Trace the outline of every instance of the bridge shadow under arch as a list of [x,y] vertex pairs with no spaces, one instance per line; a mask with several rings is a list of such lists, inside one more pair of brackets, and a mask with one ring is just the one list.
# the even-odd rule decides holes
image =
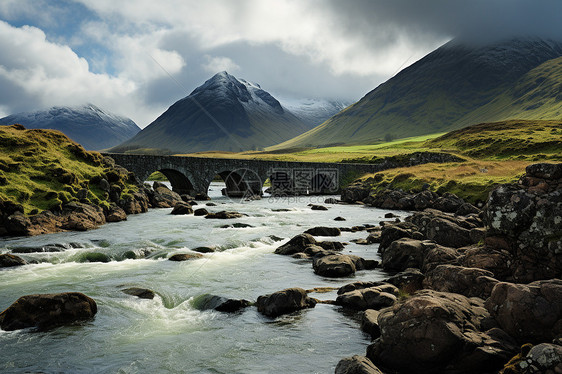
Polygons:
[[194,195],[195,191],[194,187],[192,183],[186,175],[177,170],[171,169],[161,169],[157,170],[163,174],[164,174],[170,183],[173,191],[181,195],[182,194]]
[[221,171],[216,174],[224,181],[225,187],[222,192],[223,195],[230,197],[247,197],[253,195],[261,195],[263,182],[254,172],[248,169],[237,169],[235,170],[227,170]]

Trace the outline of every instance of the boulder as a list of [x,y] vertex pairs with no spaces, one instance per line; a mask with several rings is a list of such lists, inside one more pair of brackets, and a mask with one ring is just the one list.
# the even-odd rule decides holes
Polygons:
[[368,309],[363,312],[361,320],[361,330],[369,334],[373,340],[380,337],[380,327],[378,323],[378,319],[380,312],[374,309]]
[[192,305],[197,309],[202,310],[214,310],[229,313],[233,313],[245,308],[251,305],[250,301],[242,299],[230,299],[225,297],[214,295],[209,294],[205,294],[197,297],[192,301]]
[[357,281],[359,282],[355,282],[348,284],[347,284],[339,288],[337,294],[340,295],[351,291],[379,286],[383,285],[384,283],[385,282],[375,281]]
[[159,182],[153,182],[153,189],[154,193],[152,196],[151,202],[153,207],[158,208],[169,208],[173,207],[178,203],[183,201],[179,194],[171,190],[165,185]]
[[341,196],[341,200],[348,203],[353,203],[358,201],[362,201],[368,197],[370,192],[369,188],[359,183],[358,184],[354,184],[347,187],[342,190]]
[[238,212],[230,211],[218,211],[220,212],[213,213],[209,213],[204,217],[207,219],[229,219],[240,218],[244,216],[244,215]]
[[406,238],[398,239],[392,242],[389,247],[384,250],[381,255],[382,259],[382,267],[386,270],[402,271],[408,268],[421,268],[426,247],[422,241]]
[[287,255],[292,255],[299,252],[304,252],[304,251],[308,245],[313,245],[317,244],[317,242],[312,235],[308,234],[299,234],[292,238],[286,243],[277,248],[275,251],[276,254]]
[[336,241],[324,241],[320,242],[315,243],[324,249],[334,251],[340,251],[344,249],[344,244],[340,242]]
[[327,204],[337,204],[340,202],[337,199],[333,198],[329,198],[325,199],[324,203]]
[[21,329],[30,327],[34,327],[40,330],[44,330],[59,326],[87,320],[93,318],[97,311],[97,306],[95,301],[89,297],[79,292],[66,292],[68,293],[50,294],[39,294],[22,296],[15,302],[0,314],[0,328],[7,331]]
[[484,269],[493,273],[495,278],[499,280],[506,280],[511,277],[512,272],[510,266],[513,262],[512,256],[507,250],[494,249],[488,246],[482,247],[476,246],[472,246],[465,249],[461,256],[459,258],[459,264],[465,267]]
[[367,357],[361,356],[356,355],[354,356],[345,358],[339,361],[337,365],[335,370],[335,374],[383,374]]
[[175,254],[169,257],[168,260],[173,261],[184,261],[201,258],[203,257],[201,254],[197,253],[178,253],[180,254]]
[[106,223],[105,216],[101,207],[77,202],[72,202],[63,206],[62,214],[65,218],[61,227],[64,229],[79,231],[84,231],[97,228],[98,226]]
[[521,343],[530,343],[550,341],[556,337],[562,335],[562,280],[553,279],[551,280],[536,281],[526,285],[502,282],[495,285],[490,296],[486,302],[486,307],[491,315],[498,323],[501,328]]
[[335,218],[334,217],[334,221],[345,221],[347,220],[343,217],[339,216]]
[[146,299],[152,299],[156,296],[155,295],[154,291],[144,288],[133,287],[131,288],[122,289],[122,292],[129,295],[139,297],[137,298]]
[[192,248],[191,250],[195,252],[202,253],[211,253],[216,251],[216,247],[212,247],[202,246],[200,247]]
[[412,238],[414,234],[418,229],[415,225],[407,223],[401,223],[395,224],[385,225],[382,229],[380,237],[380,242],[379,251],[382,252],[394,241],[398,239],[405,238]]
[[313,268],[315,273],[321,276],[330,277],[344,277],[349,276],[355,273],[356,269],[355,261],[351,256],[345,255],[327,255],[319,257],[320,256],[314,257],[313,264]]
[[200,201],[211,200],[211,198],[205,193],[197,193],[194,198],[195,200]]
[[207,209],[203,208],[199,208],[194,211],[194,216],[204,216],[210,213],[209,212]]
[[27,264],[25,260],[18,256],[11,254],[0,254],[0,268],[7,267],[12,267],[19,266]]
[[321,205],[317,205],[313,204],[311,206],[311,210],[327,211],[329,209],[326,207]]
[[455,213],[456,215],[463,216],[467,216],[471,214],[478,214],[482,211],[480,209],[473,205],[465,202],[461,205],[458,208]]
[[290,288],[270,294],[261,296],[258,297],[256,304],[259,313],[269,317],[276,317],[284,314],[291,313],[295,311],[307,308],[312,308],[316,305],[316,301],[308,296],[305,290],[300,288]]
[[191,206],[187,203],[183,202],[179,202],[174,205],[173,211],[172,209],[171,214],[174,215],[183,215],[192,214],[193,210]]
[[538,166],[529,165],[526,175],[521,178],[518,185],[503,185],[491,192],[484,214],[487,226],[486,245],[498,249],[507,250],[513,257],[513,261],[510,265],[512,279],[517,282],[527,283],[540,279],[559,278],[562,271],[562,227],[560,223],[562,215],[562,178],[550,179],[558,173],[550,170],[558,170],[560,164],[537,164]]
[[464,204],[464,200],[451,193],[444,193],[442,196],[437,198],[433,203],[431,208],[445,212],[454,213]]
[[413,268],[408,268],[403,271],[392,276],[386,279],[385,282],[393,285],[407,294],[412,294],[417,291],[423,288],[423,282],[425,278],[424,274],[420,270]]
[[336,304],[342,306],[358,310],[374,309],[377,310],[394,305],[397,300],[398,289],[392,285],[388,284],[368,288],[358,289],[339,295],[336,300]]
[[125,211],[125,210],[113,203],[112,202],[109,209],[106,214],[106,221],[109,222],[118,222],[122,221],[127,220],[127,215]]
[[426,290],[422,290],[407,299],[381,311],[378,321],[382,335],[367,349],[367,355],[375,364],[390,368],[394,371],[419,373],[430,372],[477,373],[498,371],[513,353],[512,347],[492,335],[480,331],[489,315],[480,298],[469,298],[456,294]]
[[341,232],[339,228],[335,227],[328,227],[321,226],[317,227],[311,228],[305,231],[306,234],[309,234],[315,236],[340,236]]
[[430,243],[428,243],[425,253],[423,264],[421,268],[422,272],[426,273],[432,270],[437,266],[445,264],[449,264],[458,265],[460,260],[461,253],[456,249]]
[[520,363],[521,373],[558,373],[562,372],[562,346],[554,344],[543,343],[532,347],[528,354],[526,356],[524,361],[525,365],[521,364]]
[[493,278],[493,273],[482,269],[472,268],[468,268],[460,266],[450,265],[438,265],[432,270],[426,273],[425,279],[423,283],[423,287],[439,291],[457,293],[469,297],[478,297],[486,300],[490,295],[493,288],[499,281]]

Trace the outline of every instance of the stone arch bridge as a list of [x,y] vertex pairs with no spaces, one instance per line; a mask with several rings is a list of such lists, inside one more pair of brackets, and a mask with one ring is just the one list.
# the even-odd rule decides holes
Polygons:
[[273,193],[306,194],[338,193],[344,181],[349,181],[362,174],[371,173],[398,166],[385,163],[379,164],[330,163],[308,162],[300,162],[215,158],[104,153],[114,159],[116,163],[133,172],[142,181],[146,180],[153,172],[160,171],[168,178],[174,191],[183,194],[207,193],[209,186],[217,174],[226,182],[226,193],[230,196],[242,196],[249,193],[261,194],[263,183],[270,178]]

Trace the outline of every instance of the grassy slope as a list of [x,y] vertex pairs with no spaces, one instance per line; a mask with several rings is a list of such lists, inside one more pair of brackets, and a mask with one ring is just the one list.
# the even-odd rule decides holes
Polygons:
[[[562,121],[543,121],[513,120],[475,125],[447,133],[415,137],[371,145],[344,146],[308,149],[297,149],[287,153],[282,151],[230,153],[218,152],[193,154],[193,156],[262,159],[296,161],[312,161],[335,162],[345,161],[368,162],[379,157],[391,156],[421,151],[432,151],[453,153],[467,159],[466,163],[430,164],[407,168],[401,168],[384,171],[371,180],[374,190],[389,187],[418,190],[426,183],[430,185],[432,190],[452,192],[472,202],[485,200],[489,192],[495,185],[515,181],[523,174],[526,166],[532,163],[544,161],[557,162],[562,161]],[[363,178],[374,177],[369,175]]]
[[[62,204],[76,199],[77,192],[83,188],[89,188],[88,200],[92,203],[104,206],[108,205],[107,194],[88,182],[95,177],[105,177],[107,173],[112,171],[102,164],[103,157],[98,152],[87,152],[78,144],[72,141],[61,132],[54,130],[42,130],[38,129],[26,130],[19,129],[15,126],[0,126],[0,199],[7,200],[23,205],[26,213],[36,210],[40,211],[58,207]],[[120,180],[116,184],[121,184],[125,193],[134,191],[135,187]]]
[[525,119],[529,120],[562,118],[562,57],[545,62],[526,74],[510,88],[499,95],[489,103],[477,109],[455,122],[452,128],[460,128],[474,123],[489,122],[512,119]]

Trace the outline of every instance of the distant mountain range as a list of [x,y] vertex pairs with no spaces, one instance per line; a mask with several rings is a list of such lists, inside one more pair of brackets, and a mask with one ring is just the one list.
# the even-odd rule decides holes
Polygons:
[[562,43],[535,38],[518,38],[481,46],[475,46],[457,41],[451,41],[402,71],[370,92],[359,101],[313,129],[290,140],[269,148],[269,150],[298,147],[320,147],[345,144],[368,144],[390,139],[444,132],[477,123],[513,119],[560,119],[562,113]]
[[312,128],[319,125],[352,104],[351,102],[340,100],[315,99],[311,98],[295,100],[296,99],[285,99],[281,98],[280,101],[283,107],[289,110],[304,122],[304,123]]
[[91,104],[75,107],[54,107],[44,110],[14,114],[0,119],[0,125],[10,125],[18,123],[29,129],[52,129],[60,131],[89,150],[100,150],[114,146],[135,135],[141,130],[131,119],[113,114],[103,110]]
[[285,141],[305,132],[340,110],[338,104],[327,104],[323,102],[317,105],[310,104],[308,108],[298,103],[293,106],[302,117],[295,114],[257,84],[233,76],[224,71],[215,75],[193,91],[190,95],[178,101],[134,137],[113,148],[113,152],[136,152],[140,153],[165,150],[171,153],[188,153],[217,150],[234,152],[259,149]]

